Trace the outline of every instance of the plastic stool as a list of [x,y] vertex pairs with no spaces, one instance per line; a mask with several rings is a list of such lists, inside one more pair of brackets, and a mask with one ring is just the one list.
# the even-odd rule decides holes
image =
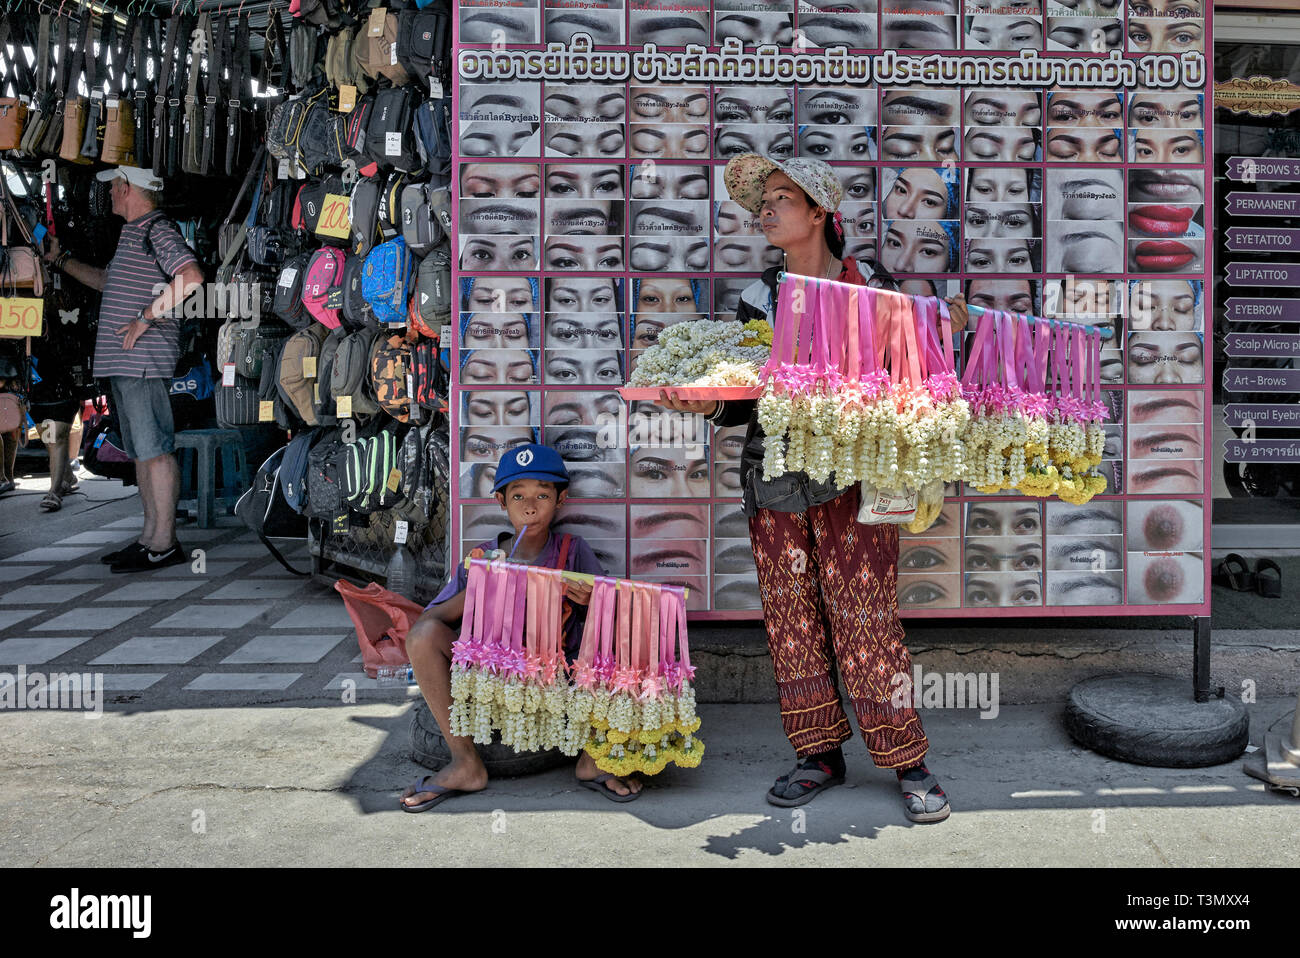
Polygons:
[[[179,432],[174,437],[180,472],[180,495],[177,509],[196,516],[198,528],[211,528],[215,523],[214,511],[218,503],[223,504],[225,513],[233,513],[235,502],[251,485],[241,432],[233,429],[198,429]],[[221,485],[217,485],[216,465],[219,452],[221,467]]]

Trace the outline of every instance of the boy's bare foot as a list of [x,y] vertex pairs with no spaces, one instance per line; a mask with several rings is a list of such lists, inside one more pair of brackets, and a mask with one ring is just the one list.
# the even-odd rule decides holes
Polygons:
[[[611,777],[604,782],[605,787],[621,796],[638,793],[642,788],[644,783],[630,776],[625,778]],[[589,754],[584,751],[579,758],[576,768],[576,777],[581,781],[594,781],[601,773],[594,760]]]
[[[488,775],[485,767],[475,752],[473,760],[456,759],[433,775],[428,777],[429,782],[442,788],[465,792],[472,792],[482,790],[488,785]],[[400,801],[409,806],[419,805],[434,798],[438,793],[429,791],[419,792],[412,792],[412,787],[407,787]]]

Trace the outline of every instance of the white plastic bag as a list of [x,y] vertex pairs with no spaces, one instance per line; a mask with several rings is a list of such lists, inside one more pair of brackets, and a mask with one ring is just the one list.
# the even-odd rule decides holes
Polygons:
[[857,521],[863,524],[901,524],[910,522],[915,518],[918,500],[918,491],[914,489],[888,490],[881,490],[863,480],[860,484],[861,500]]

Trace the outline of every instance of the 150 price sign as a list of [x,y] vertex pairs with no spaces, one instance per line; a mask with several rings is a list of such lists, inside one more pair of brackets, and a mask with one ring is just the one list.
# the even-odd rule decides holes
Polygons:
[[43,327],[43,298],[2,297],[0,301],[0,337],[16,337],[41,336]]

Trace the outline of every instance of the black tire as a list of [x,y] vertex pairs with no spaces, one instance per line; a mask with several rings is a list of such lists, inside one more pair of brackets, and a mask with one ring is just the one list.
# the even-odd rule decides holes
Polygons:
[[1072,687],[1064,716],[1065,729],[1076,743],[1108,757],[1140,765],[1177,768],[1209,767],[1233,761],[1245,751],[1249,735],[1249,717],[1243,704],[1229,697],[1198,704],[1192,700],[1189,680],[1146,674],[1124,674],[1091,678]]
[[[499,733],[494,732],[492,744],[475,746],[490,777],[514,777],[547,771],[570,760],[557,749],[541,752],[521,753],[499,743]],[[450,762],[450,754],[443,736],[426,703],[421,698],[414,712],[411,724],[411,753],[414,762],[436,771]]]

